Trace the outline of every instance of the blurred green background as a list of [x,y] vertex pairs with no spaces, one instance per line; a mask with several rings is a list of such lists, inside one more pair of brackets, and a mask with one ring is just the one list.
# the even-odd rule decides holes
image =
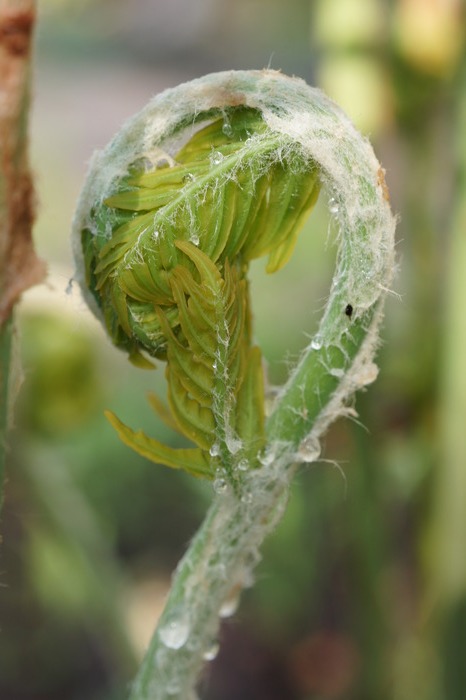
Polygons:
[[[466,695],[466,145],[465,3],[458,0],[79,0],[42,0],[39,7],[31,144],[38,193],[37,248],[50,267],[48,282],[25,295],[18,318],[24,379],[11,440],[5,505],[1,516],[0,585],[0,699],[5,700],[115,700],[126,697],[128,685],[162,607],[172,571],[202,519],[212,495],[210,487],[142,460],[120,443],[102,414],[109,407],[127,423],[174,444],[175,439],[150,411],[145,396],[149,388],[164,394],[163,367],[152,373],[136,369],[108,341],[69,281],[73,274],[69,233],[74,207],[93,149],[103,147],[122,122],[162,89],[217,69],[273,67],[322,87],[339,102],[371,141],[385,168],[394,211],[399,215],[397,292],[388,298],[377,382],[357,398],[358,422],[340,421],[326,435],[322,462],[303,470],[296,481],[285,518],[266,545],[255,588],[245,594],[239,614],[221,629],[221,651],[200,682],[201,696],[209,700],[462,700]],[[268,360],[272,382],[279,382],[318,322],[332,275],[336,239],[322,197],[287,268],[268,279],[260,262],[252,269],[256,332]]]

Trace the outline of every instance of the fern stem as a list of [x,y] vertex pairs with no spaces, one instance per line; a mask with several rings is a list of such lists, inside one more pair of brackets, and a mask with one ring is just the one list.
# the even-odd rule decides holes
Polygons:
[[213,658],[221,616],[227,617],[235,611],[241,591],[246,586],[252,584],[252,570],[260,558],[259,549],[265,537],[274,529],[285,507],[289,485],[294,469],[289,467],[286,454],[258,472],[252,473],[243,492],[243,499],[232,493],[217,495],[202,525],[185,556],[178,566],[164,610],[132,688],[129,700],[167,700],[175,698],[186,700],[195,697],[195,687],[201,670],[207,659]]

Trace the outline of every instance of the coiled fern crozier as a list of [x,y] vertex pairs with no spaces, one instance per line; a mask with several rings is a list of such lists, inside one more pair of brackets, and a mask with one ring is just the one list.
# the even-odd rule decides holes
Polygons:
[[[95,154],[72,227],[78,277],[86,300],[105,326],[113,342],[137,364],[146,365],[154,359],[166,361],[169,407],[152,395],[153,408],[194,445],[177,450],[127,426],[109,411],[108,417],[126,444],[153,461],[214,481],[215,498],[205,521],[177,570],[167,604],[131,692],[131,699],[194,698],[196,681],[204,660],[211,657],[221,615],[231,614],[242,587],[249,584],[262,541],[279,520],[297,463],[318,459],[320,436],[337,416],[343,414],[354,391],[377,377],[372,358],[376,348],[383,298],[392,278],[394,223],[383,172],[370,147],[336,105],[302,81],[268,70],[217,73],[163,92],[127,124],[103,152]],[[252,335],[248,267],[251,260],[267,255],[267,271],[273,273],[288,262],[300,230],[323,187],[327,192],[339,230],[339,250],[336,270],[326,308],[318,330],[266,416],[263,362]]]

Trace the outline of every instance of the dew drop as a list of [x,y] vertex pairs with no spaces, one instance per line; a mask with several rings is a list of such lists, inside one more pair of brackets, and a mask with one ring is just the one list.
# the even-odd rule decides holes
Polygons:
[[223,603],[219,611],[220,618],[227,618],[233,616],[237,609],[238,609],[240,597],[238,588],[236,585]]
[[190,630],[190,625],[188,617],[180,617],[182,618],[172,620],[167,623],[160,629],[159,634],[161,640],[165,645],[167,647],[171,649],[179,649],[184,646],[189,636]]
[[267,450],[260,458],[260,460],[261,464],[265,467],[269,466],[274,462],[275,458],[275,456],[273,450]]
[[210,448],[209,453],[211,457],[215,457],[219,455],[220,453],[220,447],[218,443],[216,442],[214,442]]
[[310,347],[314,350],[319,350],[321,349],[323,344],[322,341],[321,337],[318,335],[316,335],[311,342]]
[[249,464],[247,460],[245,458],[238,463],[237,468],[239,471],[246,472],[248,469],[249,468]]
[[210,157],[210,161],[212,165],[217,165],[221,164],[224,159],[224,158],[223,154],[218,151],[214,151]]
[[297,456],[302,462],[311,463],[318,459],[321,453],[321,447],[319,441],[313,437],[309,436],[303,440],[300,445],[297,454]]
[[192,233],[190,237],[190,242],[194,244],[196,246],[198,246],[200,241],[199,235]]
[[186,183],[190,183],[194,181],[195,180],[195,176],[191,173],[186,173],[183,178],[183,181]]
[[329,210],[331,214],[337,214],[339,211],[339,206],[335,198],[333,197],[329,199]]
[[242,441],[238,438],[233,437],[229,436],[231,437],[226,437],[226,440],[225,440],[228,451],[233,455],[238,453],[238,451],[242,448],[243,444]]
[[223,478],[219,477],[215,479],[213,483],[213,487],[215,492],[220,495],[226,493],[228,490],[228,482]]
[[214,641],[205,651],[203,654],[203,659],[206,661],[211,661],[215,659],[218,654],[219,650],[219,645],[217,641]]
[[233,128],[229,122],[225,121],[224,126],[223,124],[222,130],[223,134],[229,138],[233,138],[234,132]]

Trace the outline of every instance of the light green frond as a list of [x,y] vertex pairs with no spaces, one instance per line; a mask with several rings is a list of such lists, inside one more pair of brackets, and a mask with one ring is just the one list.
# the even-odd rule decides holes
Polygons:
[[106,199],[104,203],[109,207],[132,211],[147,211],[159,208],[166,205],[171,199],[173,195],[173,186],[163,186],[154,191],[153,189],[140,187],[130,190],[121,192]]
[[[176,154],[147,169],[148,160],[136,159],[129,172],[93,211],[95,231],[83,230],[83,244],[89,287],[103,311],[105,322],[113,340],[140,363],[141,350],[156,358],[167,360],[168,399],[171,415],[169,422],[199,447],[207,460],[213,443],[220,446],[237,437],[252,460],[253,451],[261,449],[264,439],[263,378],[259,349],[251,347],[251,316],[246,276],[249,260],[268,254],[267,271],[274,271],[283,266],[292,254],[301,225],[313,207],[319,192],[318,171],[285,136],[274,133],[255,109],[239,107],[223,112],[197,131]],[[162,455],[157,441],[119,426],[119,431],[134,448]],[[154,408],[168,418],[159,403]]]
[[251,464],[255,463],[257,455],[265,443],[264,385],[264,377],[261,350],[256,346],[250,349],[246,364],[246,371],[237,397],[236,430],[245,447],[246,455]]
[[181,382],[179,374],[171,371],[168,360],[167,367],[167,377],[169,386],[168,393],[169,402],[174,418],[180,429],[185,436],[204,450],[208,451],[215,440],[215,420],[211,409],[201,405],[196,399],[192,398],[186,389],[186,385]]
[[129,354],[129,359],[132,364],[136,367],[142,369],[151,370],[156,369],[156,365],[145,357],[141,352],[135,350]]
[[210,479],[214,477],[208,458],[201,450],[196,448],[180,449],[171,448],[156,440],[149,437],[141,430],[136,432],[132,430],[123,423],[111,411],[106,411],[105,415],[118,434],[120,438],[125,444],[150,461],[176,469],[182,469],[193,476]]
[[173,430],[181,435],[183,435],[179,427],[174,419],[171,411],[159,397],[154,392],[149,392],[147,396],[150,405],[154,411],[166,426]]

